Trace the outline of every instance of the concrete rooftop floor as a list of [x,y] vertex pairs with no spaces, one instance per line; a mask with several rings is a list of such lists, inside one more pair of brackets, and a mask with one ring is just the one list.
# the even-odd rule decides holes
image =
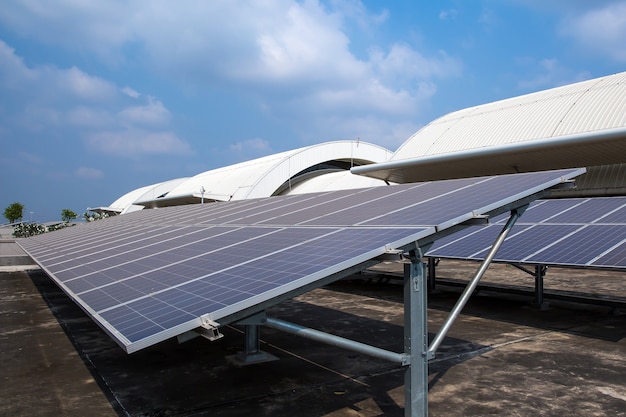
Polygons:
[[[228,327],[223,330],[225,337],[213,343],[201,338],[179,344],[173,339],[128,356],[40,270],[21,271],[9,268],[0,273],[0,415],[23,416],[271,416],[404,416],[403,369],[394,364],[263,328],[262,348],[280,360],[246,367],[235,367],[225,358],[242,350],[243,339],[240,328]],[[622,308],[553,301],[544,309],[533,307],[531,297],[496,292],[485,289],[474,295],[430,365],[429,416],[626,416],[626,310]],[[402,351],[403,329],[402,285],[358,277],[317,289],[271,309],[272,316],[398,352]],[[587,294],[594,293],[626,300],[625,273],[582,270],[551,269],[546,278],[546,288]],[[429,299],[429,331],[432,338],[459,296],[459,288],[439,286]],[[532,280],[517,269],[503,265],[493,265],[485,279],[489,282],[520,286],[531,285]],[[437,276],[444,278],[469,278],[477,268],[475,263],[442,261]],[[0,265],[14,266],[16,254],[0,256]]]

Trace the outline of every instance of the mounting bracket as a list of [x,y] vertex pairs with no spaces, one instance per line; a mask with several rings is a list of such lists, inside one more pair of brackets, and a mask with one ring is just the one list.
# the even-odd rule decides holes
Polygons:
[[201,316],[201,326],[198,330],[198,333],[203,337],[211,341],[214,341],[220,339],[224,336],[219,330],[219,323],[212,320],[207,316]]

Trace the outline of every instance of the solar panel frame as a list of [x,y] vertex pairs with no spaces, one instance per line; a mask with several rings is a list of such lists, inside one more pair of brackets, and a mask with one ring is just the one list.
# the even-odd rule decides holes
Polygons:
[[617,265],[622,269],[626,269],[626,239],[617,245],[612,248],[599,256],[592,261],[593,265],[597,265],[599,267],[613,267]]
[[[284,299],[339,278],[355,268],[362,268],[390,249],[414,248],[415,242],[432,239],[443,231],[479,215],[499,212],[524,204],[549,188],[582,174],[583,170],[562,171],[469,179],[250,200],[164,208],[141,211],[22,240],[18,242],[40,265],[53,280],[129,353],[138,350],[201,326],[204,317],[226,325],[244,314],[252,314]],[[459,206],[456,201],[470,201],[470,206]]]
[[[533,202],[520,219],[496,255],[494,262],[524,264],[537,264],[551,266],[622,270],[626,269],[626,258],[624,246],[626,242],[626,196],[607,197],[574,198],[551,200],[540,200]],[[495,218],[495,223],[485,227],[483,231],[463,231],[457,234],[451,239],[438,241],[426,255],[430,257],[480,260],[484,258],[486,250],[469,253],[464,247],[484,247],[489,243],[490,229],[503,222],[502,218]]]
[[581,227],[577,232],[570,235],[559,241],[557,245],[552,246],[553,251],[546,253],[538,252],[524,259],[523,262],[535,264],[545,260],[547,264],[558,265],[576,265],[589,266],[598,253],[602,253],[622,241],[626,238],[626,225],[617,227],[613,225],[597,225],[594,227]]
[[[479,226],[467,229],[463,232],[456,233],[438,240],[433,248],[427,252],[427,256],[439,257],[439,253],[445,253],[447,258],[462,259],[476,259],[485,254],[491,247],[490,245],[494,242],[501,230],[502,225],[496,224],[495,225]],[[509,239],[516,234],[522,232],[530,226],[515,226],[515,231],[510,233]]]

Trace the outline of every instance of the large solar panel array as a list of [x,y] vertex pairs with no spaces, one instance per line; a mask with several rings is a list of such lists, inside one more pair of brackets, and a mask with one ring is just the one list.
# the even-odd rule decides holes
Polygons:
[[[626,197],[593,197],[534,201],[518,221],[505,242],[496,255],[494,261],[498,262],[610,269],[626,269]],[[484,258],[493,239],[506,219],[496,219],[488,226],[461,232],[449,237],[439,240],[426,255],[432,257],[480,260]]]
[[73,227],[23,240],[18,242],[56,282],[69,295],[129,353],[199,327],[204,317],[226,325],[238,314],[260,311],[268,305],[349,269],[359,266],[391,249],[401,248],[476,216],[494,211],[579,175],[583,170],[564,170],[550,172],[446,181],[323,193],[145,210]]

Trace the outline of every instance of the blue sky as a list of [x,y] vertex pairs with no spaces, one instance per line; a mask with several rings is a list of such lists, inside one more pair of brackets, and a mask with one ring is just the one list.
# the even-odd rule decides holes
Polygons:
[[394,150],[425,123],[449,112],[466,107],[626,70],[626,1],[547,0],[367,1],[345,0],[313,1],[272,0],[258,1],[192,1],[138,0],[132,1],[4,0],[0,12],[0,210],[17,201],[25,205],[25,219],[40,221],[57,220],[65,207],[81,215],[87,207],[106,205],[135,188],[298,147],[334,140],[359,138]]

